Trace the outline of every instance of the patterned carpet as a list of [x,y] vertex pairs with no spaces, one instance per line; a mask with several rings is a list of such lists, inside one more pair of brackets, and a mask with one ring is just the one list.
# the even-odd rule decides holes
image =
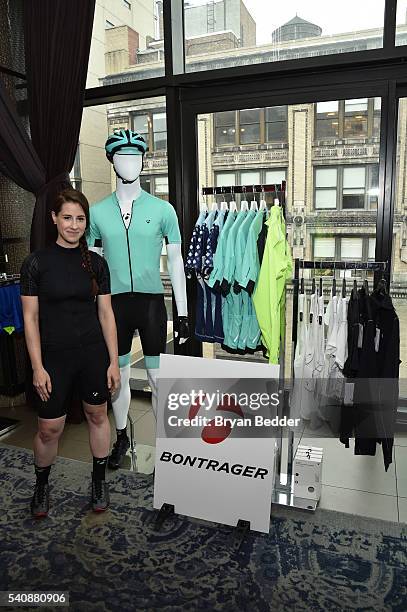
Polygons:
[[28,512],[33,482],[32,456],[28,451],[0,445],[0,500],[2,509],[0,523],[0,589],[66,590],[70,592],[70,611],[147,611],[187,612],[210,611],[240,612],[291,611],[407,611],[407,536],[405,526],[333,512],[318,510],[316,514],[273,508],[270,535],[250,534],[239,552],[233,552],[229,544],[232,529],[179,516],[171,517],[158,534],[152,530],[152,479],[123,472],[116,473],[111,477],[112,509],[103,515],[94,515],[88,511],[89,464],[59,458],[52,472],[52,511],[46,520],[32,521]]

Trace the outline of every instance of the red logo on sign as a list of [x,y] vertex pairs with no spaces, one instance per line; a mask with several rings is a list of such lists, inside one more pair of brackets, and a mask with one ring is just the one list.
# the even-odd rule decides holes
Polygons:
[[[203,429],[201,433],[201,439],[208,444],[217,444],[224,441],[230,434],[232,430],[232,427],[230,423],[226,421],[221,424],[216,424],[215,419],[212,419]],[[231,396],[224,394],[223,397],[223,402],[216,407],[216,411],[221,411],[228,412],[243,418],[244,415],[240,407]],[[204,404],[204,402],[201,403],[198,399],[190,405],[188,418],[191,419],[198,415],[198,413]]]

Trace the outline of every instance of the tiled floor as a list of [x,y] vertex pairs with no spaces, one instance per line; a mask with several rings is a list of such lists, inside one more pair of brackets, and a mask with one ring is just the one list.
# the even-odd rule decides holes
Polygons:
[[[323,438],[313,439],[304,434],[300,443],[324,447],[322,496],[319,505],[324,508],[387,520],[407,522],[407,435],[395,435],[394,459],[386,474],[380,447],[375,457],[353,455],[353,448],[346,449],[338,440],[331,438]],[[152,413],[149,400],[132,398],[131,411],[140,461],[148,471],[152,471],[154,460],[155,420]],[[0,439],[4,443],[31,449],[33,436],[36,429],[36,414],[26,406],[12,408],[0,408],[0,415],[21,420],[19,427]],[[78,425],[70,424],[66,425],[58,455],[84,461],[91,461],[86,422]],[[112,429],[112,442],[115,438],[113,414],[109,413]],[[130,457],[126,465],[130,468]]]

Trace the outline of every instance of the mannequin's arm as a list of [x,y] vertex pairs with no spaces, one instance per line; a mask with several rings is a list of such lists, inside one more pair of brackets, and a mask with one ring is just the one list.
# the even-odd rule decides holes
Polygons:
[[173,289],[178,312],[178,316],[188,316],[186,290],[186,283],[183,260],[181,252],[181,245],[177,243],[175,244],[166,244],[168,270]]
[[[178,243],[166,244],[168,270],[173,289],[179,317],[187,317],[188,315],[186,291],[186,283],[183,260],[181,252],[181,245]],[[181,332],[180,341],[182,344],[181,340],[185,341],[185,337]]]

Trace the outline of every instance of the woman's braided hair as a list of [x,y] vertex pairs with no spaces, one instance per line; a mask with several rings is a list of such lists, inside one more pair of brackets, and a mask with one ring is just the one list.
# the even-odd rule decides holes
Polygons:
[[[55,205],[54,205],[53,209],[56,215],[60,212],[64,203],[74,202],[80,205],[84,213],[86,220],[86,226],[89,227],[90,220],[89,209],[89,204],[83,193],[72,188],[69,188],[64,190],[57,196]],[[96,280],[96,275],[92,266],[92,262],[85,235],[85,234],[79,239],[79,244],[82,260],[82,265],[87,271],[91,278],[92,284],[92,295],[94,296],[98,295],[99,287]]]

